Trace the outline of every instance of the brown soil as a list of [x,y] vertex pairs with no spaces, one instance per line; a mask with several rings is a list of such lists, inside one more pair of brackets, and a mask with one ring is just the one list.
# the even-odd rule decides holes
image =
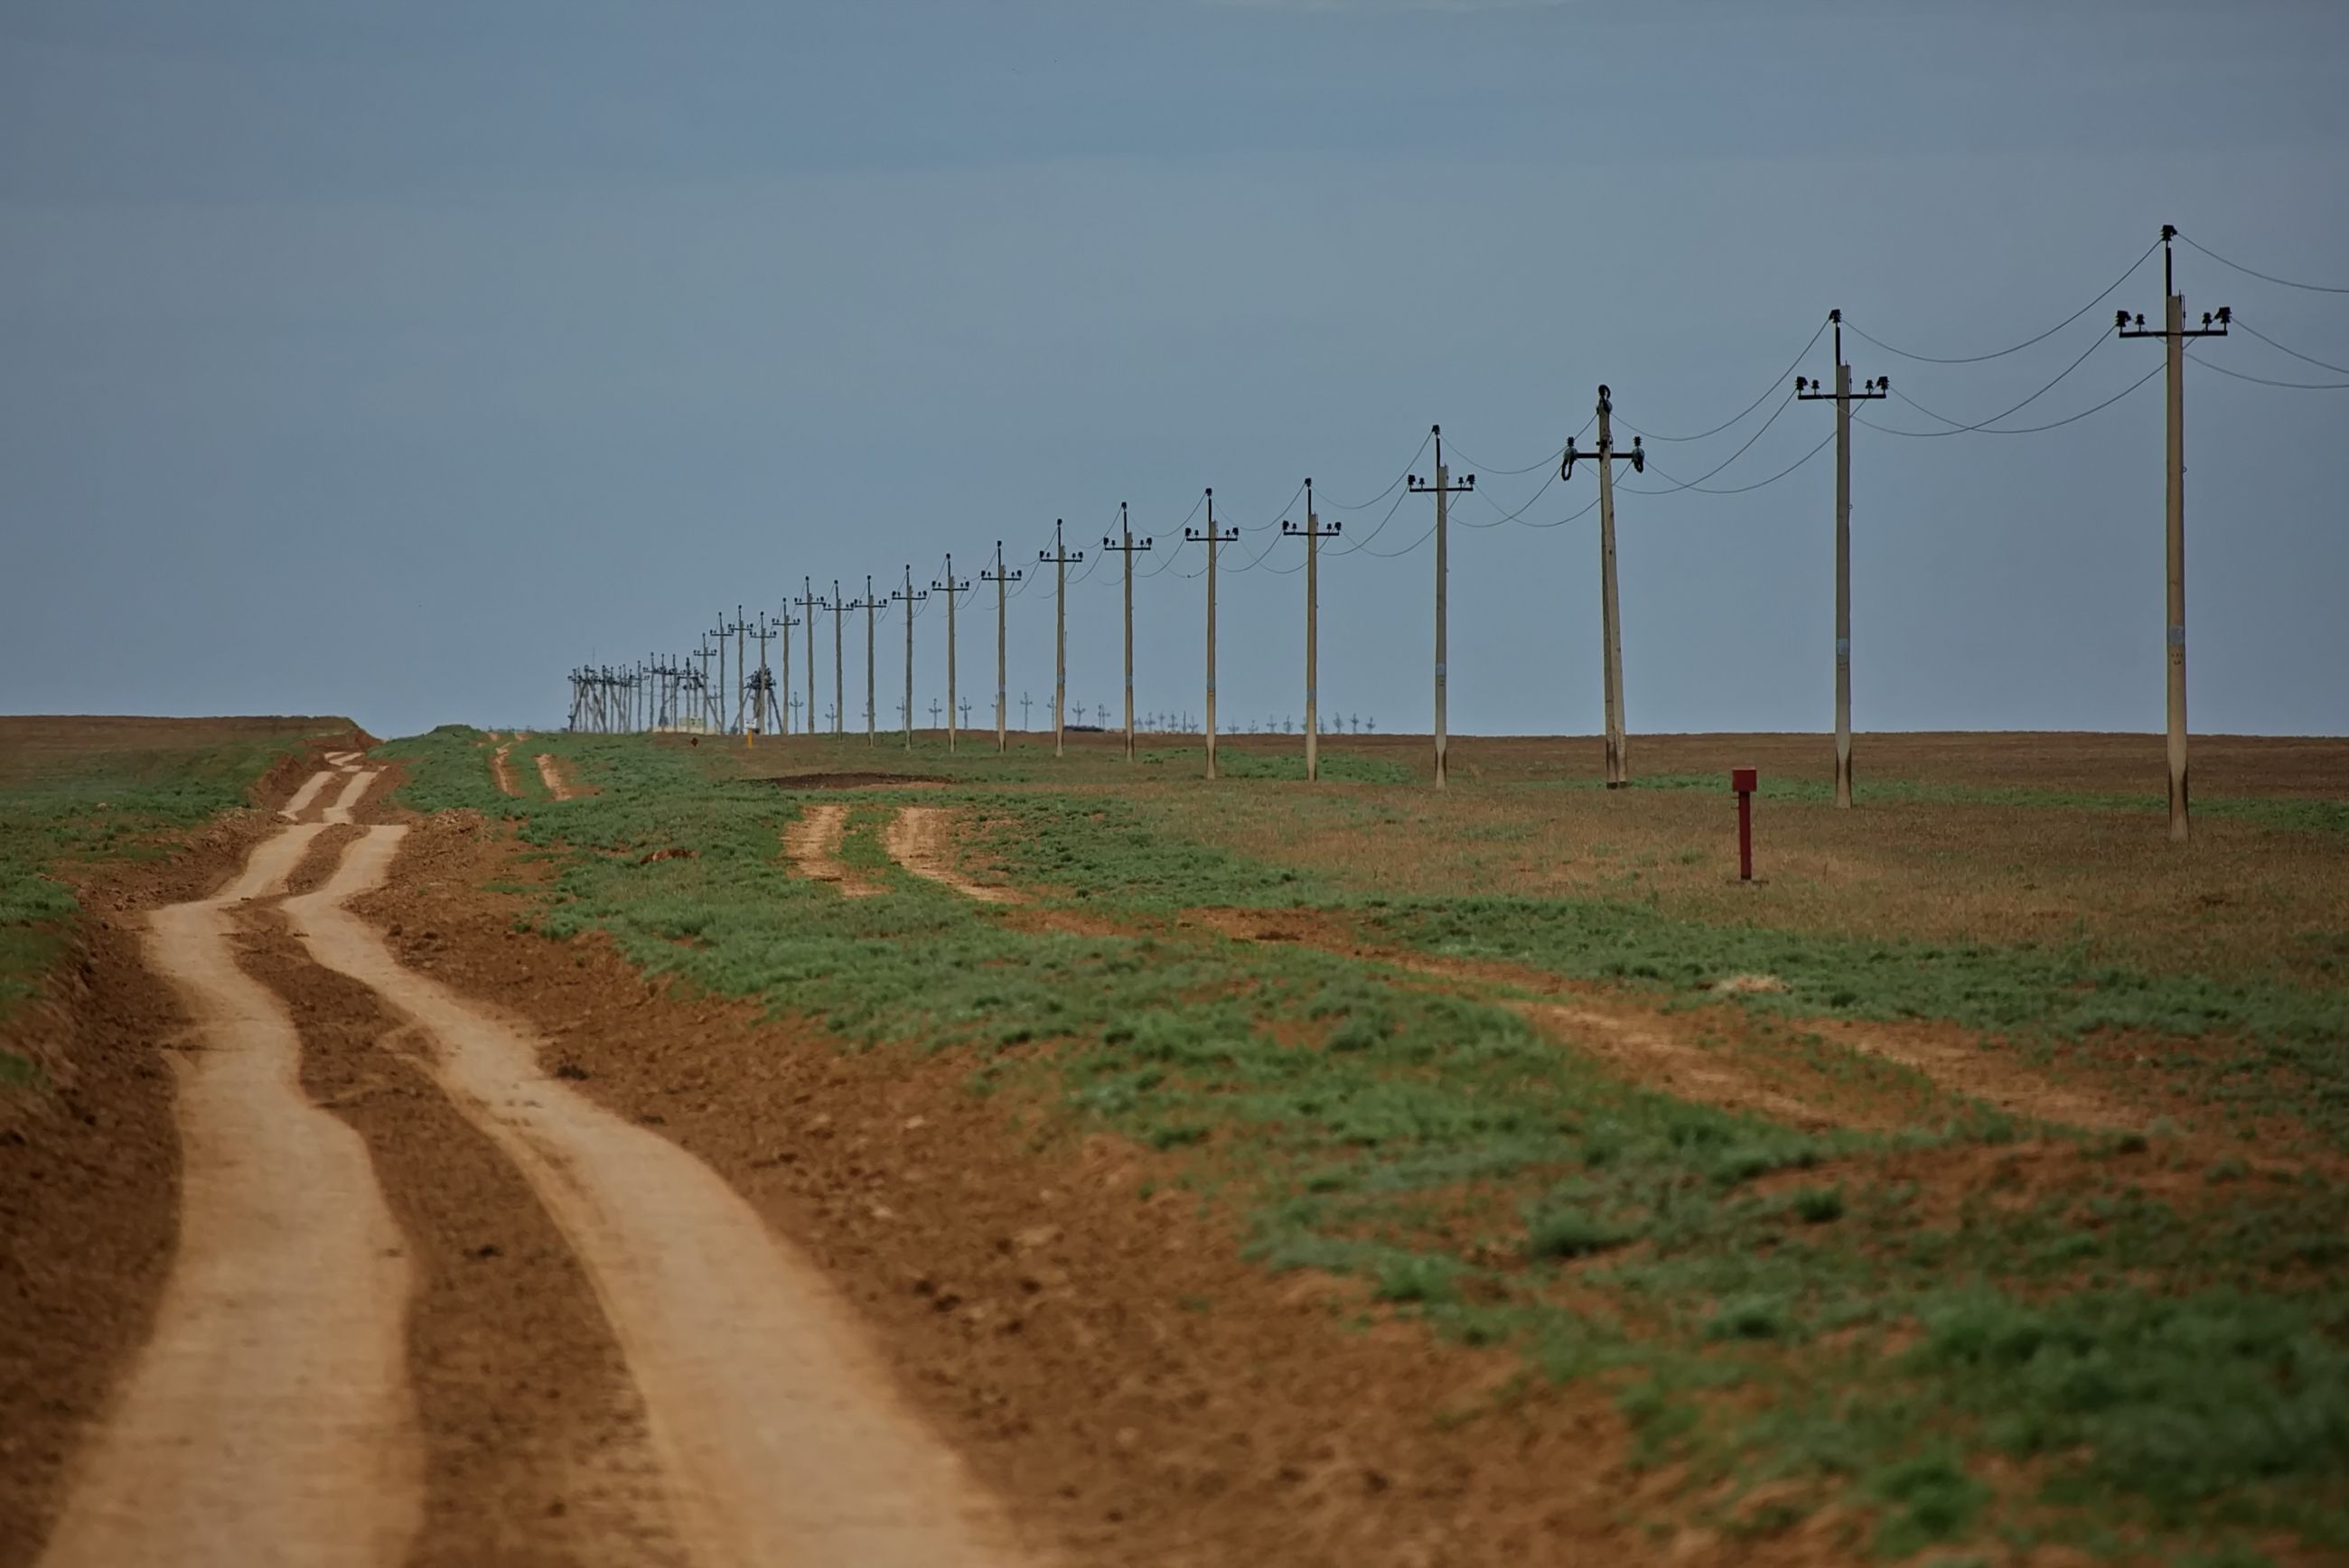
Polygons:
[[554,799],[558,801],[568,800],[591,792],[573,784],[561,760],[550,754],[537,754],[534,760],[542,780]]
[[[1423,1328],[1369,1308],[1353,1284],[1268,1273],[1242,1261],[1229,1222],[1166,1184],[1181,1162],[1102,1139],[1031,1148],[1003,1103],[969,1094],[967,1062],[885,1049],[849,1057],[826,1037],[747,1005],[684,997],[646,982],[598,940],[554,944],[513,931],[518,900],[471,891],[489,880],[532,876],[502,833],[438,819],[418,826],[392,885],[360,906],[443,984],[521,1011],[595,1099],[674,1139],[728,1177],[779,1231],[823,1264],[863,1314],[904,1385],[1022,1520],[1086,1562],[1503,1564],[1647,1556],[1618,1519],[1642,1487],[1622,1461],[1622,1432],[1601,1390],[1517,1389],[1514,1354],[1431,1350]],[[1767,1560],[1698,1540],[1683,1560],[1702,1563]],[[1349,1333],[1343,1317],[1360,1311],[1374,1326]]]
[[[67,957],[50,973],[43,995],[0,1024],[0,1046],[37,1064],[47,1090],[0,1097],[0,1568],[27,1564],[55,1520],[69,1463],[86,1432],[104,1411],[119,1371],[147,1337],[174,1255],[181,1150],[172,1120],[173,1077],[160,1048],[185,1040],[191,1023],[176,995],[142,964],[139,941],[146,910],[204,895],[227,881],[256,842],[278,828],[273,810],[317,769],[307,751],[274,766],[254,787],[254,808],[229,813],[190,832],[171,859],[122,861],[62,869],[82,907]],[[274,724],[290,738],[345,720],[0,719],[0,751],[16,758],[120,748],[194,746],[243,738]],[[374,744],[364,733],[346,727],[314,747]]]
[[501,793],[508,797],[520,797],[521,791],[512,773],[509,763],[510,744],[501,743],[494,748],[491,758],[491,766],[494,779]]
[[955,842],[955,813],[941,807],[906,807],[897,810],[884,831],[885,845],[892,858],[914,874],[939,883],[978,902],[1009,903],[1023,902],[1020,894],[1010,887],[977,883],[963,874],[957,863]]
[[848,808],[843,805],[822,804],[807,807],[800,819],[785,827],[782,836],[784,850],[801,873],[810,879],[833,883],[844,896],[861,897],[876,895],[883,890],[861,878],[837,858],[847,822]]
[[[424,1451],[423,1524],[407,1562],[414,1568],[458,1567],[486,1562],[533,1568],[593,1564],[684,1564],[636,1392],[581,1265],[528,1187],[485,1139],[470,1128],[412,1059],[413,1036],[366,987],[311,963],[278,914],[250,919],[245,967],[289,1004],[304,1040],[303,1088],[365,1138],[417,1272],[417,1291],[408,1317],[407,1353]],[[327,871],[361,830],[341,830]],[[314,851],[304,870],[315,873],[322,857]]]

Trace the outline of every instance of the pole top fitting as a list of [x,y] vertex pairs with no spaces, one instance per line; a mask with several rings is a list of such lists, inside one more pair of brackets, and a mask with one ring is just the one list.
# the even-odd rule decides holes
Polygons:
[[2161,225],[2161,241],[2166,243],[2171,242],[2177,237],[2178,232],[2177,228],[2174,224],[2165,223]]
[[1837,324],[1841,323],[1841,313],[1839,307],[1830,309],[1828,315],[1829,321]]
[[1435,424],[1431,426],[1431,435],[1441,435],[1441,429],[1440,424]]

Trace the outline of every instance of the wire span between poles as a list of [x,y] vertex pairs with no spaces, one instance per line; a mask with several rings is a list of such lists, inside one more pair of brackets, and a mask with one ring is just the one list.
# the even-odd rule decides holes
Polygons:
[[2126,282],[2161,245],[2158,238],[2126,271],[2092,299],[2050,328],[2013,346],[1981,355],[1961,356],[1939,356],[1919,354],[1895,346],[1866,332],[1847,315],[1843,324],[1861,338],[1882,350],[1917,362],[1945,365],[1966,365],[1981,363],[2008,356],[2033,346],[2064,329],[2101,303]]
[[[1745,493],[1765,487],[1787,477],[1812,460],[1834,440],[1834,433],[1831,429],[1816,446],[1792,464],[1765,479],[1744,485],[1733,487],[1709,487],[1692,483],[1678,488],[1697,490],[1701,493],[1727,496]],[[1630,492],[1644,495],[1670,495],[1677,490],[1634,490]],[[1655,467],[1651,460],[1649,467]]]
[[1424,455],[1433,438],[1432,429],[1422,440],[1413,456],[1392,481],[1377,494],[1361,503],[1346,503],[1327,496],[1317,497],[1319,507],[1346,511],[1368,511],[1402,486],[1407,476],[1416,466],[1421,456]]
[[[1705,493],[1740,493],[1740,490],[1707,490],[1704,482],[1734,463],[1773,426],[1797,395],[1790,387],[1785,397],[1767,420],[1727,459],[1696,480],[1688,481],[1673,480],[1672,489],[1665,490],[1649,490],[1628,487],[1633,494],[1667,494],[1684,490],[1697,490]],[[1673,477],[1658,468],[1659,474],[1670,480]],[[1647,466],[1657,468],[1651,458]]]
[[1619,418],[1616,421],[1648,440],[1672,443],[1682,443],[1702,440],[1727,429],[1741,422],[1766,401],[1771,394],[1785,384],[1786,377],[1795,371],[1826,329],[1830,320],[1823,317],[1820,325],[1784,371],[1750,404],[1730,419],[1706,431],[1686,436],[1665,435],[1648,431]]
[[2208,369],[2236,379],[2277,388],[2301,390],[2335,390],[2349,389],[2349,382],[2324,383],[2319,384],[2281,380],[2251,375],[2229,368],[2204,358],[2199,355],[2188,350],[2186,358]]
[[2311,366],[2343,375],[2349,375],[2349,366],[2335,365],[2298,352],[2267,336],[2247,324],[2239,312],[2231,314],[2230,325],[2241,329],[2255,338],[2286,355]]
[[[2158,361],[2146,374],[2115,395],[2075,414],[2043,425],[1975,432],[1998,436],[2027,435],[2059,428],[2089,417],[2122,400],[2144,386],[2165,370],[2166,365]],[[1855,420],[1881,433],[1918,438],[1930,438],[1964,432],[1948,431],[1914,432],[1877,424],[1855,414]]]
[[2180,232],[2176,237],[2203,254],[2236,271],[2268,283],[2306,292],[2333,294],[2349,294],[2349,287],[2315,284],[2284,278],[2256,270],[2215,253]]
[[1909,406],[1951,428],[1946,431],[1921,433],[1930,436],[1943,436],[1979,431],[1994,434],[2017,432],[1988,431],[1987,428],[2028,406],[2051,390],[2112,339],[2101,334],[2085,351],[2054,377],[2026,397],[2001,413],[1972,424],[1961,422],[1926,407],[1898,388],[1893,388],[1893,394]]

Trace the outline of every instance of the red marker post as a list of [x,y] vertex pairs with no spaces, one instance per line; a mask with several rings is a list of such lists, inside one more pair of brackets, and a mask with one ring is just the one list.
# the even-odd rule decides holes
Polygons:
[[1759,770],[1752,766],[1732,769],[1732,787],[1738,798],[1738,828],[1741,881],[1749,882],[1753,879],[1752,819],[1752,797],[1757,787]]

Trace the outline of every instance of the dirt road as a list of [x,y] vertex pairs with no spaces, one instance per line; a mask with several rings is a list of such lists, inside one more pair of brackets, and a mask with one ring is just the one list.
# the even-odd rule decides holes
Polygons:
[[[259,844],[228,888],[154,913],[145,956],[181,995],[197,1027],[177,1059],[184,1183],[178,1252],[151,1334],[79,1457],[44,1564],[382,1564],[469,1558],[427,1519],[471,1527],[471,1560],[751,1564],[995,1564],[1022,1562],[993,1502],[907,1407],[833,1289],[713,1171],[676,1145],[595,1105],[542,1070],[539,1037],[405,965],[345,903],[384,883],[407,829],[394,824],[330,830],[362,817],[377,774],[342,756],[288,800],[291,822]],[[510,1238],[538,1227],[566,1253],[527,1276],[592,1297],[573,1334],[616,1346],[616,1415],[569,1448],[547,1439],[595,1379],[533,1388],[531,1405],[498,1404],[494,1449],[547,1452],[546,1474],[509,1490],[553,1495],[529,1515],[486,1516],[484,1497],[462,1494],[476,1466],[444,1462],[452,1439],[435,1402],[419,1421],[413,1364],[427,1345],[458,1344],[458,1372],[494,1383],[516,1348],[448,1317],[468,1298],[437,1285],[450,1271],[503,1263],[503,1245],[404,1228],[395,1215],[460,1212]],[[367,1101],[425,1096],[440,1100],[522,1180],[435,1210],[415,1182],[499,1184],[457,1157],[419,1159],[364,1132]],[[409,1066],[323,1106],[305,1092],[305,1056],[350,1036]],[[631,1480],[593,1497],[594,1539],[565,1521],[588,1464]]]

